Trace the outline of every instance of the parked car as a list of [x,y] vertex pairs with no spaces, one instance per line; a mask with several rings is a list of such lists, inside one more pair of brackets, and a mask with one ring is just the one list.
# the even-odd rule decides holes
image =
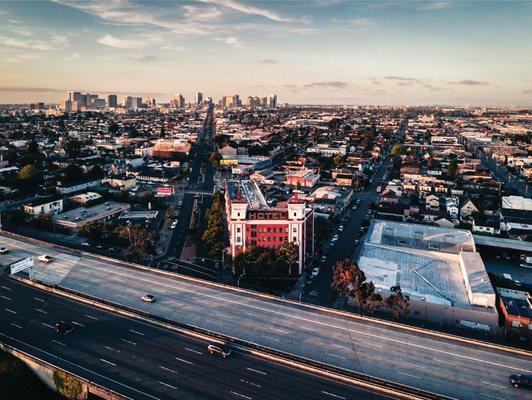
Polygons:
[[178,221],[179,220],[174,220],[171,225],[170,228],[171,229],[175,229],[177,227]]
[[215,354],[220,355],[224,358],[230,355],[231,354],[231,350],[227,345],[219,344],[209,344],[207,348],[210,354]]
[[526,388],[532,389],[532,375],[520,374],[516,374],[514,375],[510,375],[509,380],[512,385],[517,388],[521,387]]
[[338,229],[339,232],[343,232],[344,228],[343,224],[342,226],[341,224]]
[[87,242],[84,242],[80,244],[83,246],[88,247],[91,245]]
[[54,326],[54,327],[56,331],[57,332],[64,335],[70,334],[73,330],[73,326],[68,323],[64,321],[58,321]]
[[359,238],[358,240],[357,238],[354,242],[355,245],[358,245],[360,242]]
[[327,260],[327,256],[323,255],[320,259],[320,262],[323,263]]
[[53,259],[54,258],[50,255],[49,255],[45,254],[47,255],[42,255],[38,257],[38,261],[41,262],[46,263],[46,264],[51,262]]
[[335,234],[332,239],[333,242],[335,242],[339,239],[339,235],[337,234]]
[[141,300],[144,302],[151,303],[153,303],[155,300],[155,296],[150,294],[145,294],[147,295],[142,296]]
[[316,277],[319,273],[320,272],[320,268],[318,267],[316,267],[312,270],[311,275],[312,277]]
[[6,247],[1,247],[0,250],[0,254],[2,255],[7,254],[9,253],[9,249],[5,248]]

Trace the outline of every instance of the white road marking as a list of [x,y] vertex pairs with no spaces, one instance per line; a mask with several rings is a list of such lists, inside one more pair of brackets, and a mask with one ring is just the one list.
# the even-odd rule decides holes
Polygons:
[[104,346],[107,350],[116,352],[120,353],[121,351],[108,346]]
[[403,375],[404,375],[418,379],[421,379],[421,377],[414,375],[398,371],[397,373]]
[[267,375],[267,373],[262,371],[247,367],[246,369],[253,372],[263,375]]
[[401,364],[408,365],[413,367],[418,368],[426,369],[426,367],[421,365],[414,364],[402,361],[400,361]]
[[45,314],[47,314],[47,311],[41,310],[43,309],[36,308],[35,311]]
[[203,299],[195,299],[195,301],[200,303],[212,305],[212,301]]
[[231,316],[220,313],[216,313],[217,316],[228,319],[232,319],[232,317]]
[[223,323],[218,322],[210,320],[206,320],[206,322],[207,322],[221,326],[223,326]]
[[35,297],[32,298],[34,299],[41,302],[45,302],[45,300]]
[[9,291],[12,291],[12,289],[8,287],[4,286],[0,286],[2,288]]
[[86,326],[82,324],[75,321],[72,321],[72,324],[82,327],[84,327]]
[[175,390],[178,390],[178,388],[174,386],[164,382],[160,381],[158,381],[158,383],[164,386],[171,388]]
[[107,360],[100,358],[100,362],[101,361],[107,364],[114,366],[115,366],[117,365]]
[[12,325],[20,329],[23,329],[23,327],[14,323],[9,323]]
[[299,328],[304,330],[306,331],[315,332],[318,330],[304,326],[299,326]]
[[500,400],[506,400],[505,398],[494,396],[489,394],[481,393],[480,394],[486,397],[495,399]]
[[129,344],[134,345],[136,345],[136,343],[125,339],[121,339],[121,341],[122,341]]
[[67,345],[59,341],[52,339],[51,341],[57,344],[64,346],[65,346]]
[[262,337],[267,339],[272,340],[279,342],[280,340],[280,339],[265,335],[261,335]]
[[488,382],[484,381],[481,381],[481,383],[492,386],[505,389],[508,387],[506,386],[501,385]]
[[166,371],[171,372],[175,374],[178,374],[179,372],[169,368],[159,365],[159,369],[160,368]]
[[54,326],[48,324],[43,322],[42,324],[50,328],[55,329]]
[[6,300],[11,301],[12,301],[12,299],[6,296],[1,295],[0,297]]
[[339,398],[337,399],[345,400],[345,397],[343,397],[339,395],[334,394],[326,391],[321,391],[321,393],[326,394],[324,395],[330,396],[334,398]]
[[243,313],[249,316],[260,317],[259,315],[249,312],[246,311]]
[[326,352],[325,354],[330,356],[342,359],[344,359],[347,357],[337,355],[330,353]]
[[17,312],[7,308],[5,308],[5,312],[6,311],[13,314],[17,314]]
[[145,334],[141,332],[136,331],[131,329],[129,329],[130,332],[143,336],[145,336]]
[[229,392],[235,396],[246,399],[247,400],[252,400],[252,398],[248,396],[238,393],[238,392],[231,391]]
[[77,282],[77,286],[78,284],[79,286],[87,288],[91,286],[88,285],[83,283]]
[[451,365],[455,365],[454,366],[457,364],[450,362],[438,359],[433,359],[435,362],[440,363]]
[[199,351],[193,349],[187,348],[184,349],[187,351],[192,352],[196,354],[202,355],[203,353]]
[[285,330],[273,327],[270,327],[271,330],[282,333],[288,334],[289,332]]
[[90,315],[84,314],[85,317],[95,320],[98,320],[98,318]]
[[351,350],[351,348],[346,346],[335,344],[331,344],[331,346],[344,349]]
[[262,386],[253,382],[242,379],[241,378],[240,382],[244,383],[257,388],[261,388]]
[[175,359],[182,362],[186,364],[193,365],[194,365],[194,363],[184,359],[177,357],[175,357]]

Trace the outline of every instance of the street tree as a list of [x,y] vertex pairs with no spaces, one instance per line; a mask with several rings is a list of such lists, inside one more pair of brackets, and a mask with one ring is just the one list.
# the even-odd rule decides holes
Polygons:
[[383,299],[383,305],[391,311],[395,318],[399,319],[403,317],[407,314],[409,306],[409,296],[403,293],[399,285],[390,288],[391,295]]

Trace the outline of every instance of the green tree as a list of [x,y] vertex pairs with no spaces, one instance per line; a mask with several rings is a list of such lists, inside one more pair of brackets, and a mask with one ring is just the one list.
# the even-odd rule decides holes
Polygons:
[[292,271],[292,267],[293,263],[299,259],[299,246],[292,242],[291,242],[286,241],[281,247],[280,252],[283,258],[285,259],[289,266],[289,275]]
[[344,161],[344,157],[342,155],[338,154],[336,154],[333,158],[333,165],[337,168],[338,168],[343,165]]
[[405,146],[401,144],[397,144],[399,145],[394,145],[390,153],[391,156],[397,156],[406,155],[407,151]]
[[118,133],[119,129],[119,125],[115,122],[114,121],[109,124],[108,131],[111,135],[116,135]]
[[219,168],[221,159],[222,159],[221,155],[217,152],[219,151],[213,151],[210,155],[209,160],[213,168],[215,169]]
[[62,148],[67,154],[70,158],[76,158],[80,155],[82,144],[81,142],[76,139],[72,139],[65,141],[61,146]]
[[40,175],[36,167],[32,165],[26,165],[20,169],[17,176],[22,181],[34,182],[35,181],[39,179],[39,175]]
[[82,393],[82,386],[80,381],[72,376],[62,371],[54,371],[53,377],[54,383],[56,387],[58,392],[67,399],[77,399]]
[[453,160],[450,161],[447,167],[447,174],[451,180],[456,180],[458,176],[458,166],[457,161],[453,159]]
[[403,293],[399,285],[390,288],[391,295],[383,299],[383,305],[391,311],[395,318],[399,319],[404,316],[408,313],[409,303],[409,296]]
[[129,241],[129,245],[123,252],[124,256],[127,261],[135,262],[137,261],[146,254],[155,254],[155,249],[154,244],[155,238],[155,234],[146,229],[143,228],[139,225],[126,225],[128,226],[119,227],[116,231],[122,239],[126,239]]

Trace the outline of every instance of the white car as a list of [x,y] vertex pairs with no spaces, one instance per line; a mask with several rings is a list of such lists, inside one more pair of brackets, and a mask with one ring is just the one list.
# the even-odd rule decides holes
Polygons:
[[155,300],[155,296],[150,294],[145,294],[147,295],[142,296],[141,300],[144,302],[151,303],[153,303]]
[[342,226],[341,224],[338,229],[339,232],[343,232],[344,228],[343,224]]
[[41,262],[46,263],[50,263],[53,259],[54,258],[50,255],[42,255],[38,257],[38,261]]
[[311,275],[312,278],[316,277],[319,273],[320,271],[321,270],[317,267],[313,269]]
[[339,239],[339,235],[337,234],[335,234],[332,239],[333,242],[335,242]]
[[9,249],[5,248],[6,247],[1,247],[0,250],[0,254],[5,255],[3,254],[7,254],[9,253]]
[[175,229],[177,227],[178,221],[176,220],[174,220],[171,225],[170,228],[171,229]]

